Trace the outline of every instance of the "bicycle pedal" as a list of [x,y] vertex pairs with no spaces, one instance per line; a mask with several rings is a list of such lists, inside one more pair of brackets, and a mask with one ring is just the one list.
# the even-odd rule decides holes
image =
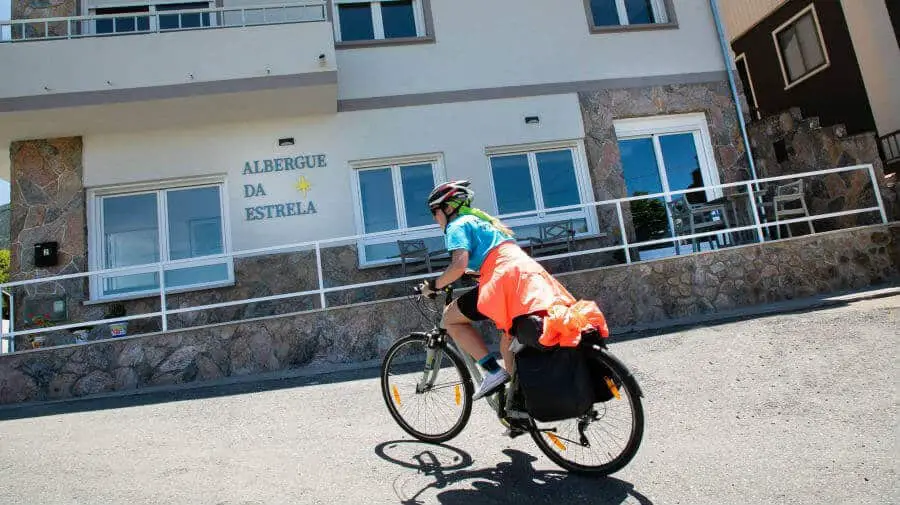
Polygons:
[[509,427],[503,434],[503,435],[508,437],[511,439],[513,439],[525,434],[527,432],[526,431],[516,428]]
[[530,418],[529,414],[523,411],[512,409],[510,409],[505,412],[507,418],[512,419],[520,419],[525,420]]
[[511,438],[515,438],[528,432],[527,427],[522,425],[518,420],[512,419],[507,418],[502,420],[504,425],[508,428],[504,431],[503,435]]

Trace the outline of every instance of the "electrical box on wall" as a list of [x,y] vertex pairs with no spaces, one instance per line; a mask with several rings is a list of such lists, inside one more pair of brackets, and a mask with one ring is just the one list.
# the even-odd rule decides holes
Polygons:
[[58,259],[58,242],[46,242],[44,243],[38,243],[34,245],[34,267],[49,267],[57,265]]

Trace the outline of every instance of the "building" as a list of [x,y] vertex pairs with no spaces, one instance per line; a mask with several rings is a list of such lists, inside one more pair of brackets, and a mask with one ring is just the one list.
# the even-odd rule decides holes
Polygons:
[[[227,3],[223,9],[179,16],[163,12],[210,6],[175,4],[133,6],[104,2],[67,3],[71,12],[31,8],[25,2],[14,2],[15,18],[87,14],[68,23],[14,23],[10,28],[13,41],[0,52],[3,67],[17,69],[3,80],[0,144],[37,139],[12,145],[15,262],[23,272],[33,263],[33,243],[60,241],[58,266],[64,271],[120,267],[434,224],[421,202],[435,182],[449,178],[472,178],[481,206],[497,214],[538,211],[510,221],[522,234],[534,234],[547,209],[624,195],[625,180],[611,181],[610,169],[620,164],[614,128],[658,143],[660,134],[679,130],[668,151],[691,161],[697,157],[704,184],[745,179],[747,166],[711,9],[701,2],[646,2],[647,10],[631,10],[612,0],[523,7],[501,2],[487,6],[423,0],[360,4],[307,3],[260,9],[245,3]],[[23,235],[32,205],[47,205],[39,189],[51,182],[29,163],[36,157],[62,167],[59,184],[67,189],[53,204],[63,207],[36,232]],[[91,302],[152,294],[158,282],[153,273],[93,280],[87,295]],[[235,283],[233,265],[223,261],[174,274],[169,286],[208,288]],[[360,269],[396,262],[397,236],[386,235],[353,243]],[[559,217],[575,221],[579,238],[600,235],[598,218],[578,208]],[[440,246],[439,231],[432,228],[404,238],[426,238],[431,249]],[[674,190],[693,181],[690,174],[677,173],[667,185]],[[635,140],[635,156],[653,155],[652,144]],[[508,18],[501,29],[494,20]]]
[[[12,278],[29,284],[12,286],[16,332],[61,324],[44,345],[62,346],[0,357],[0,377],[11,383],[0,403],[205,379],[323,363],[373,360],[398,333],[421,324],[404,301],[409,285],[388,282],[412,274],[400,247],[425,246],[439,262],[441,239],[423,200],[436,181],[471,178],[479,206],[510,224],[531,253],[570,254],[548,261],[583,296],[597,297],[601,287],[613,324],[623,326],[877,281],[895,276],[893,228],[855,230],[853,245],[874,258],[866,264],[838,271],[794,260],[810,253],[803,240],[813,240],[830,253],[843,238],[801,237],[778,249],[760,249],[771,238],[747,195],[754,177],[743,136],[737,88],[732,86],[712,3],[694,0],[574,0],[543,2],[453,0],[307,1],[266,7],[248,0],[209,3],[131,2],[127,0],[64,0],[49,5],[13,0],[13,21],[2,26],[6,39],[0,50],[0,145],[10,153],[0,172],[12,182]],[[698,241],[672,239],[692,232],[675,211],[682,202],[715,205]],[[86,345],[71,331],[82,322],[125,317],[129,339],[113,339],[119,328],[96,325]],[[75,342],[78,350],[52,362],[38,379],[21,366]],[[778,269],[815,269],[785,284]],[[693,257],[721,240],[726,245],[750,245]],[[631,263],[671,255],[685,256],[650,265]],[[721,216],[739,200],[743,202],[730,223]],[[20,351],[35,335],[15,335]],[[879,216],[872,188],[868,213]],[[698,189],[686,200],[679,190]]]
[[900,95],[897,84],[900,80],[900,3],[893,0],[719,0],[744,92],[755,118],[779,113],[793,107],[799,107],[804,116],[818,116],[822,126],[844,125],[848,134],[876,131],[886,172],[896,172],[900,164]]

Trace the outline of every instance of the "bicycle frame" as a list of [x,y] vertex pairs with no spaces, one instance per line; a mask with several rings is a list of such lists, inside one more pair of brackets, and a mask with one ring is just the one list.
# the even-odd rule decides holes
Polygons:
[[[453,352],[462,359],[477,389],[483,380],[483,376],[474,359],[470,354],[462,350],[449,334],[440,321],[431,332],[425,333],[427,346],[425,365],[422,377],[417,385],[417,393],[421,393],[433,386],[435,382],[442,363],[443,352]],[[492,394],[485,399],[493,410],[500,415],[500,402],[496,396]],[[445,308],[452,300],[452,289],[445,290]]]

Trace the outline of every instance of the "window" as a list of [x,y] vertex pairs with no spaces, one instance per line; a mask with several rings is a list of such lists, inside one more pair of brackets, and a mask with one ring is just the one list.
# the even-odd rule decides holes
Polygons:
[[[131,6],[100,8],[93,9],[93,14],[100,16],[115,16],[94,20],[94,30],[96,34],[130,33],[135,32],[155,31],[158,27],[160,31],[208,27],[215,24],[215,15],[211,18],[209,13],[161,14],[167,11],[175,11],[209,9],[214,5],[210,2],[191,2],[187,3],[162,3],[139,6]],[[127,16],[129,14],[140,14],[144,15]]]
[[634,25],[662,24],[669,23],[668,14],[666,10],[666,0],[586,0],[588,15],[593,28],[603,28]]
[[[208,256],[222,254],[228,251],[227,228],[223,203],[223,182],[162,188],[142,187],[91,191],[91,224],[93,229],[91,249],[95,270],[146,265],[162,261],[197,259],[191,263],[167,267],[165,274],[166,291],[206,287],[233,282],[232,260],[219,258],[203,259]],[[148,266],[144,272],[96,276],[92,278],[92,298],[105,298],[154,293],[159,290],[159,276],[156,266]]]
[[[101,19],[96,19],[95,32],[99,34],[137,32],[150,30],[150,18],[147,14],[136,16],[118,16]],[[150,9],[146,6],[134,6],[132,7],[98,8],[95,12],[98,16],[129,14],[130,13],[148,13]]]
[[[590,201],[590,191],[584,162],[579,149],[571,145],[559,145],[514,149],[493,150],[488,153],[493,187],[498,216],[504,220],[520,238],[540,237],[540,227],[547,224],[568,221],[572,223],[576,233],[585,233],[596,229],[594,214],[583,208],[552,210],[556,208],[581,204]],[[526,213],[507,218],[503,216]]]
[[756,115],[757,119],[761,118],[761,114],[759,108],[756,98],[755,91],[747,62],[746,55],[743,53],[735,59],[735,64],[739,78],[741,82],[742,88],[752,114]]
[[[159,15],[159,26],[160,30],[165,30],[206,27],[210,27],[210,19],[208,11],[201,13],[195,13]],[[193,3],[163,4],[155,6],[157,11],[175,11],[188,10],[209,9],[211,5],[207,2]]]
[[810,5],[796,16],[774,31],[773,35],[786,87],[788,88],[827,68],[829,63],[817,17],[814,5]]
[[[426,205],[428,194],[442,177],[439,175],[441,163],[437,156],[413,157],[394,160],[383,160],[354,164],[356,210],[360,233],[369,234],[432,225],[436,225]],[[393,261],[399,253],[397,239],[424,239],[430,251],[444,248],[440,230],[436,228],[400,234],[388,234],[363,240],[359,246],[361,264],[387,263]]]
[[348,0],[336,0],[334,11],[336,34],[336,41],[343,42],[381,40],[391,39],[425,37],[426,33],[422,0],[384,0],[372,2],[363,2]]
[[[715,163],[707,124],[703,113],[672,116],[621,120],[614,122],[628,196],[663,193],[720,184]],[[690,203],[703,203],[723,196],[721,189],[707,189],[706,191],[675,195],[667,194],[662,198],[633,201],[630,206],[636,241],[656,240],[672,236],[674,225],[668,203],[684,198]],[[671,249],[669,244],[645,246],[642,250]]]

